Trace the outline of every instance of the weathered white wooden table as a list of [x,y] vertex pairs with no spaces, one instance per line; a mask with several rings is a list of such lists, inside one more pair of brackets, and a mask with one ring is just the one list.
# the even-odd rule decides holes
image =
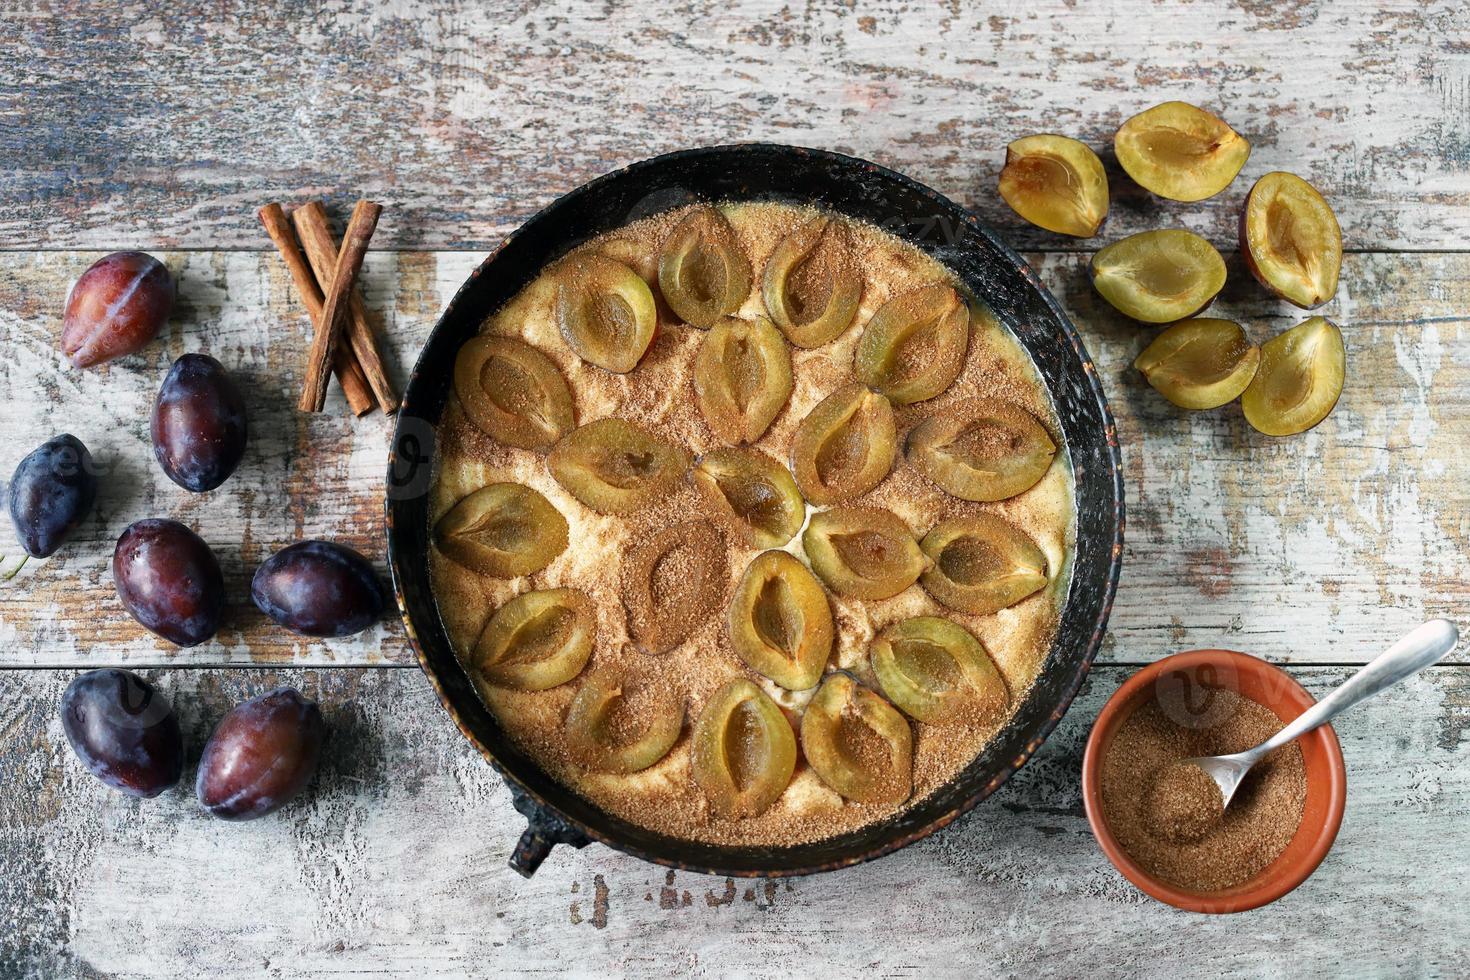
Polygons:
[[[1089,836],[1077,791],[1082,742],[1102,701],[1138,665],[1180,648],[1224,645],[1269,657],[1320,693],[1427,615],[1470,623],[1470,405],[1470,18],[1460,0],[1035,0],[1008,3],[701,0],[671,5],[499,2],[156,5],[59,0],[0,8],[0,471],[58,430],[78,434],[109,469],[96,514],[60,556],[32,564],[0,591],[0,976],[194,976],[594,974],[895,974],[1470,973],[1470,663],[1463,654],[1346,716],[1337,727],[1350,768],[1348,811],[1336,847],[1311,881],[1273,906],[1226,921],[1178,913],[1144,898],[1109,867]],[[892,165],[970,205],[1027,253],[1083,331],[1118,416],[1127,472],[1128,550],[1111,632],[1085,692],[1035,759],[968,819],[886,860],[820,878],[765,884],[670,873],[599,847],[556,854],[529,883],[504,867],[520,823],[499,780],[459,737],[411,660],[396,622],[345,642],[305,642],[268,626],[247,602],[248,569],[300,535],[337,538],[382,559],[381,494],[387,420],[294,412],[306,323],[253,215],[264,201],[325,196],[336,209],[360,194],[388,204],[364,284],[400,382],[446,299],[497,239],[554,196],[616,165],[682,146],[761,138],[835,148]],[[1120,320],[1089,290],[1084,249],[1019,224],[992,191],[1006,141],[1033,131],[1064,131],[1103,149],[1122,118],[1170,97],[1215,107],[1255,144],[1245,172],[1217,201],[1177,206],[1147,197],[1114,171],[1114,208],[1103,238],[1181,223],[1233,250],[1235,217],[1251,179],[1276,168],[1306,175],[1338,209],[1348,251],[1332,315],[1348,338],[1348,387],[1332,419],[1308,435],[1277,442],[1253,434],[1236,409],[1186,416],[1160,401],[1127,366],[1151,333]],[[195,751],[228,703],[286,681],[320,698],[331,724],[330,750],[312,798],[253,825],[224,825],[201,814],[186,786],[143,804],[107,792],[74,764],[57,720],[58,696],[79,669],[124,664],[156,678],[181,711]],[[175,516],[196,526],[225,560],[233,606],[217,642],[178,652],[135,626],[114,599],[107,561],[119,530],[141,516]],[[146,410],[167,363],[191,348],[213,351],[249,385],[254,437],[240,473],[220,492],[194,497],[168,483],[148,455]],[[98,254],[123,246],[159,252],[181,279],[182,303],[165,336],[141,354],[92,373],[68,370],[55,345],[67,286]],[[1234,256],[1220,309],[1263,340],[1301,314],[1262,295]]]

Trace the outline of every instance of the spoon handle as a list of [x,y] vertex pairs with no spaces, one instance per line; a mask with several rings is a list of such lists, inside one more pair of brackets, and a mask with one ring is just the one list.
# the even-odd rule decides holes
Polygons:
[[1251,753],[1258,758],[1329,721],[1347,708],[1437,662],[1455,648],[1458,640],[1458,629],[1444,619],[1434,619],[1416,628],[1328,695],[1303,713]]

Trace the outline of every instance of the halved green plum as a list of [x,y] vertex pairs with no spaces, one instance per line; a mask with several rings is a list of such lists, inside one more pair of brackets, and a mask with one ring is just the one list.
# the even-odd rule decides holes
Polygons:
[[865,600],[883,600],[899,594],[914,583],[927,566],[927,562],[908,526],[892,512],[880,508],[841,506],[813,514],[803,537],[803,546],[814,571],[835,593]]
[[805,518],[806,505],[790,473],[785,466],[757,449],[732,447],[713,451],[701,458],[693,470],[694,478],[741,537],[760,549],[783,547],[800,529]]
[[1021,138],[1009,144],[998,187],[1001,197],[1023,219],[1043,229],[1080,238],[1088,238],[1096,234],[1109,209],[1109,196],[1107,178],[1102,164],[1096,153],[1080,141],[1060,135],[1044,134]]
[[1335,324],[1323,317],[1313,317],[1275,337],[1262,346],[1259,370],[1240,398],[1247,422],[1265,435],[1282,436],[1303,432],[1318,424],[1332,412],[1341,394],[1345,377],[1345,348],[1341,332]]
[[691,460],[689,452],[635,423],[615,418],[604,418],[580,426],[555,445],[548,457],[549,468],[559,484],[587,507],[604,514],[629,514],[652,505],[672,491],[688,470]]
[[584,667],[591,655],[596,634],[596,615],[592,600],[584,593],[568,587],[524,592],[500,607],[489,620],[473,651],[474,666],[491,684],[528,691],[547,690],[572,680]]
[[1307,309],[1316,308],[1335,296],[1342,258],[1342,232],[1332,209],[1313,185],[1291,173],[1276,171],[1262,176],[1251,189],[1241,216],[1239,230],[1240,251],[1253,275],[1263,286],[1290,302]]
[[1155,106],[1128,119],[1115,134],[1114,143],[1116,157],[1123,168],[1141,187],[1167,199],[1190,202],[1206,199],[1224,190],[1241,170],[1252,150],[1249,142],[1218,117],[1208,111],[1184,102],[1170,101]]
[[785,551],[767,551],[757,556],[745,570],[728,609],[727,631],[733,649],[747,665],[789,690],[808,690],[819,682],[834,644],[834,624],[828,598],[820,583],[798,559]]
[[980,640],[958,624],[939,617],[923,616],[903,620],[881,631],[872,644],[870,653],[873,670],[885,695],[906,713],[925,724],[990,724],[1000,720],[1009,700],[1005,682]]
[[953,496],[972,501],[998,501],[1021,494],[1037,484],[1047,472],[1058,450],[1047,429],[1029,412],[1015,404],[991,399],[969,399],[921,422],[908,435],[906,454],[909,460],[934,483]]
[[737,677],[718,690],[701,712],[694,727],[691,746],[691,768],[695,780],[718,815],[733,818],[753,817],[765,811],[784,793],[794,772],[797,754],[796,736],[780,707],[752,681]]
[[569,531],[565,518],[543,495],[533,489],[519,484],[502,482],[488,485],[464,497],[436,523],[434,538],[440,552],[457,563],[485,575],[508,579],[531,574],[544,568],[567,548]]
[[585,769],[614,774],[627,774],[647,769],[663,759],[677,742],[683,726],[684,708],[681,699],[672,696],[655,684],[633,680],[629,673],[612,669],[599,669],[588,675],[572,700],[563,723],[564,744],[575,762]]
[[1225,405],[1241,395],[1256,374],[1260,359],[1260,350],[1250,343],[1243,328],[1233,321],[1214,318],[1195,318],[1178,323],[1165,330],[1139,354],[1134,363],[1152,387],[1177,406],[1193,410],[1208,410]]
[[960,294],[946,283],[936,283],[894,296],[876,311],[865,326],[854,356],[854,373],[865,385],[886,396],[893,404],[903,405],[934,398],[950,386],[962,370],[970,339],[970,311]]
[[779,243],[766,263],[762,284],[763,300],[772,320],[794,345],[805,348],[821,347],[848,329],[856,315],[862,297],[863,280],[852,255],[851,234],[845,222],[825,216],[818,216],[800,225]]
[[724,539],[709,522],[691,521],[669,526],[635,544],[624,557],[621,572],[621,587],[630,635],[639,648],[650,654],[664,653],[682,643],[716,612],[727,588],[728,562]]
[[455,359],[454,380],[455,393],[469,420],[483,432],[502,443],[522,449],[546,449],[574,428],[573,402],[570,390],[557,364],[541,351],[517,338],[481,335],[465,343]]
[[942,520],[920,541],[920,547],[933,564],[920,578],[921,584],[936,600],[958,611],[979,615],[993,613],[1010,606],[1041,590],[1049,580],[1046,556],[1029,536],[1002,518],[988,513]]
[[715,434],[726,443],[737,444],[754,442],[761,437],[787,402],[793,387],[791,354],[779,331],[765,318],[746,320],[724,318],[714,325],[704,338],[694,361],[693,376],[696,398],[701,412]]
[[809,503],[821,505],[853,498],[871,490],[887,476],[893,465],[897,444],[896,427],[892,407],[886,398],[855,382],[839,388],[812,409],[797,427],[792,443],[791,465],[798,486]]
[[719,320],[738,311],[748,295],[751,287],[750,262],[741,249],[735,232],[723,214],[713,207],[702,206],[694,209],[672,232],[661,249],[659,260],[659,286],[665,300],[680,319],[697,328],[709,328]]
[[1136,234],[1103,248],[1092,259],[1090,271],[1095,288],[1113,307],[1126,316],[1145,323],[1167,323],[1194,316],[1209,306],[1226,282],[1226,266],[1218,251],[1204,238],[1182,229],[1167,229]]
[[899,804],[912,794],[912,733],[908,722],[887,700],[857,683],[850,675],[841,672],[828,675],[803,715],[801,725],[801,745],[804,756],[822,781],[848,800],[872,804]]
[[657,307],[648,285],[634,269],[604,255],[578,254],[567,258],[556,270],[556,319],[564,340],[583,360],[614,373],[628,373],[638,364],[652,341],[657,323]]

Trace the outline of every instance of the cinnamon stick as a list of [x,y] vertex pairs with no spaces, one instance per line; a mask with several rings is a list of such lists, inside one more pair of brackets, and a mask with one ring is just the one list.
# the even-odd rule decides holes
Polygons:
[[303,411],[320,412],[324,404],[332,353],[342,334],[352,293],[369,243],[382,209],[380,205],[362,199],[355,205],[330,279],[322,278],[325,300],[322,316],[314,335],[308,358],[304,388],[297,407]]
[[[288,268],[299,296],[308,311],[313,328],[320,322],[324,299],[313,274],[301,252],[301,247],[281,205],[273,202],[260,209],[259,218]],[[333,365],[350,409],[354,415],[360,417],[372,411],[375,406],[374,396],[351,345],[339,344],[334,351]]]
[[[398,409],[399,400],[387,375],[360,295],[355,289],[350,295],[345,324],[345,333],[382,411],[390,414]],[[338,254],[337,243],[330,230],[325,209],[320,201],[312,201],[294,209],[292,219],[312,268],[324,291],[329,290]]]

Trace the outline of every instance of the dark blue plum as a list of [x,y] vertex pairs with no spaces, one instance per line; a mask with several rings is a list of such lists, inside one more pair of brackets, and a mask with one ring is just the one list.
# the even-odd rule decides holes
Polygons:
[[216,635],[225,605],[223,576],[217,560],[207,544],[187,526],[171,520],[149,519],[132,523],[118,539],[113,558],[113,573],[117,594],[130,614],[142,625],[163,638],[183,647],[198,645]]
[[151,421],[151,437],[155,457],[169,479],[193,493],[216,489],[235,471],[246,449],[248,425],[244,398],[223,365],[207,354],[189,353],[176,360],[162,384],[154,404]]
[[377,622],[387,604],[387,595],[371,564],[356,551],[330,542],[305,540],[282,549],[260,566],[253,577],[252,596],[258,608],[278,624],[296,633],[316,637],[340,637],[360,632]]
[[72,680],[61,701],[62,726],[76,756],[93,776],[112,788],[135,797],[150,798],[175,785],[181,777],[184,760],[183,741],[179,724],[169,701],[149,682],[131,672],[117,669],[102,669],[83,674]]
[[319,706],[291,688],[282,688],[239,704],[220,721],[201,755],[196,782],[196,793],[201,804],[214,816],[229,820],[248,820],[263,816],[283,806],[303,790],[317,770],[325,728]]
[[63,434],[51,439],[25,457],[16,468],[10,485],[9,508],[20,544],[29,555],[40,558],[52,555],[93,508],[98,490],[98,477],[95,464],[86,446],[73,435]]

